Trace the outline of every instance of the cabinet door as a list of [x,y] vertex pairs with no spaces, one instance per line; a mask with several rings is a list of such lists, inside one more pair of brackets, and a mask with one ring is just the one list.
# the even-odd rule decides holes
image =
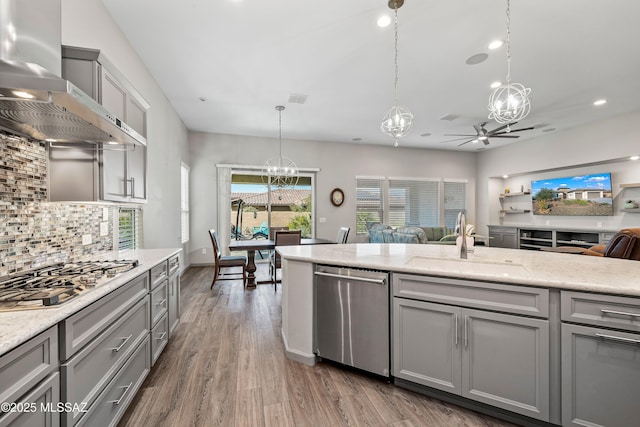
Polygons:
[[515,233],[491,232],[489,244],[492,247],[509,248],[518,249],[517,234]]
[[169,281],[169,329],[172,333],[179,322],[180,314],[180,277],[177,273],[170,276]]
[[460,347],[462,343],[458,325],[461,309],[457,307],[399,298],[394,298],[393,318],[394,344],[393,376],[457,394],[461,392],[461,356]]
[[638,405],[637,398],[640,394],[640,335],[590,327],[567,324],[562,324],[562,425],[567,426],[594,426],[598,425],[610,427],[636,425],[638,417]]
[[545,421],[549,421],[549,323],[545,320],[467,309],[463,309],[462,354],[462,396],[481,402]]
[[138,202],[146,200],[146,147],[139,146],[135,146],[135,150],[127,152],[127,182],[125,188],[128,195],[131,201]]
[[128,96],[127,117],[126,118],[127,124],[142,136],[146,137],[146,108],[139,103],[130,93]]
[[102,71],[101,82],[101,97],[100,102],[107,111],[122,121],[126,122],[127,96],[126,89],[120,84],[116,78],[103,67],[101,67]]
[[109,201],[127,201],[127,194],[126,187],[127,183],[126,172],[126,152],[106,149],[101,152],[101,177],[102,181],[101,190],[101,199]]

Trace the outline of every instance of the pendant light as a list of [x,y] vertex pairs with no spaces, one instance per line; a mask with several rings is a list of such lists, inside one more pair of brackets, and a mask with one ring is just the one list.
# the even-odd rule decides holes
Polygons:
[[263,176],[266,176],[268,179],[267,183],[275,187],[282,189],[288,187],[293,187],[297,185],[299,179],[297,166],[292,160],[282,155],[282,111],[286,108],[280,105],[275,107],[279,114],[279,157],[275,159],[270,159],[266,161],[263,167]]
[[511,83],[510,69],[511,63],[510,40],[510,0],[507,0],[507,7],[506,11],[507,23],[507,36],[506,40],[507,60],[507,71],[506,84],[498,87],[494,90],[490,96],[488,108],[490,112],[488,118],[494,120],[499,123],[507,123],[506,132],[510,131],[509,124],[520,120],[524,118],[529,114],[531,106],[529,96],[531,90],[518,83]]
[[394,138],[394,146],[398,147],[398,138],[401,138],[408,134],[412,126],[413,116],[411,112],[405,107],[398,106],[397,95],[398,73],[398,8],[404,4],[404,0],[389,0],[388,4],[389,8],[393,9],[395,17],[394,22],[394,50],[395,54],[394,59],[394,73],[395,77],[394,82],[394,105],[383,117],[380,127],[382,132]]

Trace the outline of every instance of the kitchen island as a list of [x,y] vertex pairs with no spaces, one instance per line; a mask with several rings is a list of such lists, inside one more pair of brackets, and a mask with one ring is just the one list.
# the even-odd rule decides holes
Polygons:
[[278,247],[283,260],[282,335],[288,357],[310,365],[316,361],[314,336],[314,273],[318,264],[391,272],[391,303],[379,310],[389,310],[391,322],[391,374],[396,384],[428,393],[488,412],[498,408],[494,415],[517,414],[513,420],[521,423],[534,422],[581,426],[586,422],[604,425],[617,425],[635,410],[627,398],[640,392],[640,296],[640,262],[569,254],[482,247],[475,247],[466,260],[459,259],[454,246],[403,244],[347,244],[330,247]]
[[73,262],[90,261],[93,266],[109,260],[138,260],[111,278],[112,271],[107,271],[75,296],[57,305],[0,312],[0,401],[4,404],[0,416],[0,425],[113,425],[118,421],[169,340],[170,330],[178,323],[179,309],[179,249],[153,249],[100,253]]

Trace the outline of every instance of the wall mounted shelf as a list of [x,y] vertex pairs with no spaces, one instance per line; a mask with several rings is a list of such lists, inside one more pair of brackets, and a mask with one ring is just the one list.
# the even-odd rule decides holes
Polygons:
[[621,187],[619,188],[640,188],[640,183],[622,183],[618,185]]
[[[516,192],[512,193],[506,193],[500,194],[500,198],[511,197],[521,196],[530,195],[530,192]],[[639,183],[638,185],[640,185]]]
[[505,214],[521,214],[528,213],[532,212],[530,210],[516,209],[512,209],[510,210],[501,210],[500,213]]
[[638,213],[640,213],[640,208],[622,208],[618,210],[621,212]]

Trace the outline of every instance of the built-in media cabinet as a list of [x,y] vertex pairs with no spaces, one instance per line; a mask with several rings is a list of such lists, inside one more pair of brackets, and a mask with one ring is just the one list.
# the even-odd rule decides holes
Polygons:
[[542,227],[544,228],[528,227],[494,226],[489,226],[489,246],[506,248],[538,250],[545,248],[564,246],[568,246],[588,248],[595,245],[601,244],[605,244],[612,238],[616,231],[606,230],[601,230],[595,231],[591,230],[569,229]]

